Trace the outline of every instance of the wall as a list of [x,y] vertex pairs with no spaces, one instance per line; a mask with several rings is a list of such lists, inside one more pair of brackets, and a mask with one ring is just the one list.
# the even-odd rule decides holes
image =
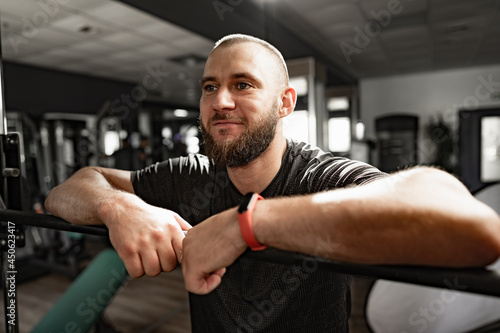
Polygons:
[[29,66],[8,62],[3,63],[4,70],[5,102],[7,111],[25,111],[33,117],[37,118],[46,112],[60,112],[77,113],[96,114],[106,100],[120,99],[123,94],[129,94],[134,87],[134,84],[81,75]]
[[[500,65],[473,68],[423,73],[389,77],[364,79],[360,81],[360,97],[361,119],[366,125],[366,137],[375,138],[374,122],[376,117],[395,113],[420,115],[420,127],[419,154],[420,162],[429,162],[432,157],[433,147],[425,137],[423,128],[434,115],[442,114],[445,121],[451,125],[453,129],[458,130],[457,111],[466,108],[473,109],[500,106]],[[495,100],[491,93],[496,93]]]

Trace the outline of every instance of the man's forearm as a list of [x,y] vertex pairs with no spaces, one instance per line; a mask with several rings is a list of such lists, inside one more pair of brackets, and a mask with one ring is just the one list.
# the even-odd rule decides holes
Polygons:
[[[102,215],[106,208],[102,204],[113,205],[113,202],[122,203],[128,200],[137,200],[134,195],[114,186],[103,174],[99,168],[88,167],[80,170],[63,183],[52,189],[45,202],[45,207],[51,213],[75,224],[103,224],[103,220]],[[120,180],[115,182],[120,185]],[[129,188],[125,186],[120,186],[126,189]]]
[[491,209],[474,199],[461,184],[450,176],[436,170],[423,169],[399,173],[357,188],[343,189],[306,196],[260,201],[254,212],[254,228],[257,240],[272,247],[324,256],[332,259],[363,263],[443,265],[450,266],[482,266],[494,261],[500,255],[500,219]]

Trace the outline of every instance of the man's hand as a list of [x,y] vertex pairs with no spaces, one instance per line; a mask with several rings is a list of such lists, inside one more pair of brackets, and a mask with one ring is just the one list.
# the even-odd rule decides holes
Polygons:
[[182,230],[189,230],[191,225],[174,212],[143,203],[129,206],[127,211],[123,211],[117,206],[102,209],[107,210],[105,222],[109,230],[111,242],[123,261],[129,274],[135,278],[145,275],[156,276],[163,271],[168,272],[173,270],[182,259],[182,242],[185,236]]
[[233,208],[211,217],[196,226],[189,231],[183,242],[184,250],[184,255],[182,261],[182,267],[186,289],[191,292],[198,294],[207,294],[214,290],[221,282],[222,277],[229,266],[246,250],[247,246],[241,235],[237,215],[237,209]]
[[162,271],[170,271],[174,269],[178,261],[182,260],[182,243],[184,236],[183,230],[187,230],[192,227],[177,214],[171,211],[150,205],[135,195],[130,172],[121,170],[98,167],[86,167],[79,170],[66,181],[52,189],[45,202],[46,209],[53,214],[73,223],[81,225],[95,225],[104,224],[108,227],[111,241],[132,277],[139,277],[143,275],[156,276]]

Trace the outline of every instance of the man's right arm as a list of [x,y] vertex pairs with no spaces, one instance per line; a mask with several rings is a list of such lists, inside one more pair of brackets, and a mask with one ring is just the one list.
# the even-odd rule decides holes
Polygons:
[[171,211],[150,205],[135,195],[130,177],[130,172],[119,170],[95,167],[88,167],[80,170],[67,180],[53,189],[47,198],[45,204],[48,211],[72,223],[88,225],[95,224],[104,224],[109,228],[111,242],[125,264],[129,273],[133,277],[138,277],[145,274],[151,276],[157,275],[162,271],[171,271],[182,258],[182,241],[184,237],[182,230],[187,230],[192,227],[177,214]]
[[75,224],[85,225],[106,224],[102,216],[104,205],[112,205],[116,199],[116,204],[122,204],[132,200],[133,189],[129,171],[96,167],[88,167],[79,170],[66,181],[52,189],[45,202],[46,209],[51,213]]

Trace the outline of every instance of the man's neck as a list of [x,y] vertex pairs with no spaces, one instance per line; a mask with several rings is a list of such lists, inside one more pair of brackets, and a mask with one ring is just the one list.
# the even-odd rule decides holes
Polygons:
[[266,189],[278,172],[281,166],[283,156],[285,152],[287,145],[286,139],[283,137],[275,137],[268,148],[257,158],[249,164],[247,166],[234,168],[227,168],[229,177],[240,193],[245,194],[251,192],[255,192],[260,193]]

